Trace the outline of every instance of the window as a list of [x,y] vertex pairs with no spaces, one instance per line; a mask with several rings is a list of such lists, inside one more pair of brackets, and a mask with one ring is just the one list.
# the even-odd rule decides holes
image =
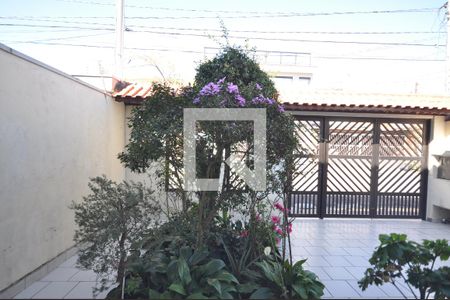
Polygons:
[[437,178],[445,179],[450,180],[450,156],[439,156],[440,165],[438,166],[437,173]]

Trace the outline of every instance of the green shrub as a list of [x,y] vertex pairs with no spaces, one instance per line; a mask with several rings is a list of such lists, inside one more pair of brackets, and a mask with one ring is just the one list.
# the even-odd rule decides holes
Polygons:
[[[416,298],[427,299],[434,293],[434,299],[446,299],[450,298],[450,268],[445,266],[435,269],[435,263],[438,258],[442,261],[448,260],[450,253],[450,247],[447,240],[435,240],[437,241],[424,240],[421,244],[407,240],[406,234],[397,234],[393,233],[389,235],[383,234],[379,236],[380,244],[375,251],[369,261],[373,267],[369,268],[365,271],[365,276],[359,281],[359,285],[364,291],[370,284],[381,285],[387,283],[391,283],[403,294],[397,283],[398,280],[403,280],[407,285]],[[418,289],[421,295],[416,295],[411,287]]]
[[[238,283],[237,279],[225,269],[225,264],[222,260],[211,257],[206,249],[202,250],[193,250],[193,247],[185,246],[179,247],[178,241],[171,240],[164,243],[159,250],[145,253],[129,265],[129,272],[126,281],[125,297],[133,299],[138,298],[165,299],[203,299],[207,298],[224,299],[233,299],[237,291],[236,287]],[[110,296],[117,295],[118,289],[110,294]]]
[[74,240],[80,246],[78,262],[83,268],[91,269],[102,278],[101,291],[105,288],[106,281],[111,273],[116,272],[116,281],[121,285],[124,274],[127,258],[132,245],[142,239],[142,233],[156,225],[159,219],[160,211],[159,204],[155,201],[152,190],[145,188],[142,184],[125,182],[117,184],[104,176],[91,179],[89,186],[92,193],[83,199],[81,203],[72,203],[71,207],[75,212],[75,221],[78,226],[75,232]]

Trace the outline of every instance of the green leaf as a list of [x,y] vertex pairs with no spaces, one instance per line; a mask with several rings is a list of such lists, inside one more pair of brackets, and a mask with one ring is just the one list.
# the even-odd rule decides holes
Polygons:
[[186,295],[186,292],[184,288],[181,284],[177,283],[172,283],[168,288],[168,290],[175,292],[184,296]]
[[217,279],[213,278],[215,279],[208,278],[207,281],[207,283],[211,286],[215,288],[215,289],[218,293],[220,296],[222,293],[222,291],[220,282]]
[[225,263],[222,260],[218,259],[213,259],[207,263],[204,267],[205,275],[208,276],[209,276],[224,268],[225,267]]
[[188,261],[188,260],[191,256],[192,255],[192,251],[191,247],[190,247],[185,246],[180,249],[180,258],[182,258],[186,261]]
[[194,293],[188,296],[186,299],[209,299],[208,297],[204,295],[200,292],[195,292],[197,293]]
[[238,286],[238,290],[239,292],[244,294],[248,294],[261,287],[257,284],[252,282],[249,282],[244,284],[239,284]]
[[178,261],[178,273],[180,278],[183,283],[183,284],[187,285],[191,282],[192,278],[191,279],[190,271],[189,267],[187,263],[184,259],[180,257]]
[[221,281],[232,282],[239,284],[239,282],[235,276],[228,272],[224,271],[222,272],[216,276],[214,277],[217,279]]
[[258,289],[253,293],[252,294],[249,299],[271,299],[275,298],[274,294],[272,292],[269,288],[265,287],[263,287]]
[[148,294],[149,299],[161,299],[161,294],[158,292],[152,289],[149,289]]
[[207,250],[203,249],[204,250],[196,250],[188,260],[189,264],[194,265],[196,265],[200,263],[205,259],[207,258],[209,254]]
[[304,299],[308,299],[308,296],[305,288],[299,284],[293,284],[292,287],[296,293],[300,296],[300,298]]

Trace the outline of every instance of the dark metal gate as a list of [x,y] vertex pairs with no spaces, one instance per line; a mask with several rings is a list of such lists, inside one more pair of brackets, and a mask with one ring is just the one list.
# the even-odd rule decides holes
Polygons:
[[404,218],[425,218],[426,200],[427,166],[428,123],[424,120],[360,119],[352,118],[320,118],[298,117],[296,121],[296,132],[299,142],[295,155],[295,170],[291,177],[291,191],[289,207],[290,216],[333,217]]

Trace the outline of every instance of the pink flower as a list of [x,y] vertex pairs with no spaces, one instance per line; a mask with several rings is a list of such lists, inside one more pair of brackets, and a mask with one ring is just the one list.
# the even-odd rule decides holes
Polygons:
[[281,236],[283,235],[283,232],[281,228],[277,227],[275,230],[275,232]]
[[256,220],[259,221],[261,221],[262,220],[261,215],[257,214],[256,216]]
[[285,210],[284,206],[280,203],[277,202],[274,206],[275,208],[283,212],[285,211]]
[[275,224],[279,224],[281,220],[280,217],[276,216],[272,216],[271,221]]
[[281,240],[277,237],[275,237],[275,241],[277,245],[279,244]]
[[290,233],[292,232],[292,223],[289,223],[288,225],[287,232]]
[[240,237],[244,238],[248,236],[249,234],[248,230],[245,230],[241,232]]

